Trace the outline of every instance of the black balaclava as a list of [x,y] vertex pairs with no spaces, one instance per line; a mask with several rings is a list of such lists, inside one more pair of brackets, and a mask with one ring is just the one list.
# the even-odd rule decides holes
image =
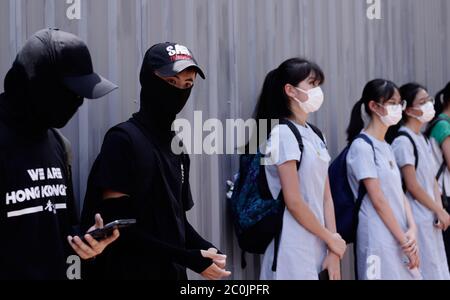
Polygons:
[[29,39],[17,56],[5,79],[4,86],[5,93],[0,98],[0,116],[6,123],[27,136],[39,136],[45,134],[49,128],[61,128],[65,126],[77,111],[82,104],[84,99],[78,96],[63,85],[57,59],[57,50],[53,42],[49,31],[41,31]]
[[145,124],[150,127],[149,129],[161,135],[166,136],[171,132],[171,124],[176,120],[176,115],[180,113],[185,106],[191,94],[192,88],[180,89],[168,83],[156,75],[152,69],[148,67],[147,58],[146,56],[140,74],[140,82],[142,87],[141,91],[140,100],[141,107],[139,112],[135,116]]

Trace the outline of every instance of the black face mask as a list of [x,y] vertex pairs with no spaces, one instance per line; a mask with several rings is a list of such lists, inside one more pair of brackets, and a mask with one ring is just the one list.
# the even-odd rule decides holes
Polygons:
[[169,131],[172,124],[176,118],[176,115],[180,113],[185,106],[191,94],[192,88],[180,89],[170,84],[154,74],[154,72],[150,70],[143,70],[141,73],[140,79],[142,87],[141,94],[141,110],[139,114],[147,119],[155,129]]
[[[42,88],[30,89],[32,91],[36,91],[39,95],[38,99],[42,101],[34,101],[30,103],[31,108],[36,115],[35,120],[37,124],[41,124],[43,128],[57,128],[59,129],[65,127],[75,114],[84,101],[82,97],[78,96],[69,90],[64,85],[57,83],[50,86],[46,92]],[[46,85],[41,85],[42,87]]]
[[69,90],[57,79],[50,76],[39,76],[30,80],[26,72],[19,62],[16,62],[8,73],[5,79],[5,96],[0,104],[1,111],[5,121],[22,132],[27,135],[36,135],[43,134],[50,128],[62,128],[68,123],[83,103],[84,99],[78,96]]

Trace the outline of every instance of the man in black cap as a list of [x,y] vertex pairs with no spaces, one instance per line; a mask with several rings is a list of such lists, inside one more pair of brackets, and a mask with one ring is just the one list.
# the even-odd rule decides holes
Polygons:
[[[106,246],[119,236],[117,231],[110,239],[98,242],[85,235],[88,244],[83,243],[79,237],[72,238],[77,221],[71,180],[67,145],[63,142],[63,138],[54,128],[63,128],[83,103],[84,98],[100,98],[118,87],[94,73],[88,48],[78,37],[62,31],[50,29],[39,31],[29,39],[21,50],[6,76],[4,84],[4,93],[0,95],[0,194],[4,197],[0,204],[0,279],[67,279],[66,271],[68,267],[66,263],[68,256],[75,253],[84,259],[89,259],[101,253]],[[96,215],[96,227],[103,227],[101,217]]]
[[195,60],[190,50],[184,46],[174,43],[161,43],[147,50],[140,75],[141,89],[141,109],[130,120],[111,129],[106,135],[101,152],[94,165],[90,175],[82,218],[82,224],[87,228],[89,221],[97,210],[102,214],[106,221],[128,218],[137,219],[137,226],[129,230],[121,232],[121,239],[112,245],[89,266],[88,278],[137,279],[159,279],[182,280],[187,279],[186,267],[209,279],[218,279],[229,276],[231,272],[225,271],[226,256],[221,254],[213,245],[202,238],[188,222],[186,214],[193,206],[189,180],[190,161],[187,154],[176,155],[171,149],[171,144],[175,137],[171,127],[177,115],[187,103],[197,75],[205,79],[205,75]]

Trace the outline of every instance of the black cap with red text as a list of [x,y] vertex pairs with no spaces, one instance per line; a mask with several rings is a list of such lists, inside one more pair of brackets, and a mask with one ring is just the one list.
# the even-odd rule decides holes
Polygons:
[[153,45],[147,52],[144,61],[148,62],[150,68],[158,73],[161,77],[169,77],[174,76],[183,71],[189,68],[195,69],[200,76],[204,79],[206,78],[204,73],[198,64],[190,50],[185,46],[176,43],[167,42]]

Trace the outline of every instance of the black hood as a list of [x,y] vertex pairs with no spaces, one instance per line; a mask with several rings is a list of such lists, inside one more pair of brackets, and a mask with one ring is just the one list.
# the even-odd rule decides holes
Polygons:
[[168,83],[164,80],[156,75],[154,70],[150,67],[150,63],[148,55],[146,55],[141,69],[140,78],[141,87],[140,102],[141,107],[139,112],[135,116],[151,130],[164,135],[171,132],[171,126],[177,116],[185,106],[190,96],[193,87],[186,89],[180,89]]

